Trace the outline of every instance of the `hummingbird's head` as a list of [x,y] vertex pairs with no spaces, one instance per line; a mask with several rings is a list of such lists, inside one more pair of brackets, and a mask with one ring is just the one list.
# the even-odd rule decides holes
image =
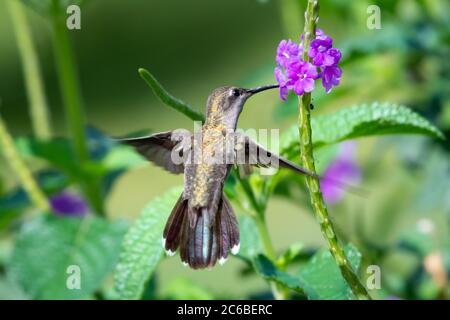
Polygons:
[[207,104],[207,123],[214,124],[220,123],[225,124],[227,128],[235,129],[236,127],[239,116],[247,99],[253,95],[259,92],[278,87],[278,85],[269,85],[248,89],[234,87],[220,87],[214,90],[209,96]]

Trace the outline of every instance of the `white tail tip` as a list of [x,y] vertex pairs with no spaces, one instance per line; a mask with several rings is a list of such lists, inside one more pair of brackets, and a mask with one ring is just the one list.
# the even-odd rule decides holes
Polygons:
[[240,243],[238,243],[238,244],[232,247],[231,252],[234,256],[235,255],[239,253],[240,247]]
[[223,257],[221,257],[218,261],[219,265],[223,266],[225,264],[227,260],[227,258]]

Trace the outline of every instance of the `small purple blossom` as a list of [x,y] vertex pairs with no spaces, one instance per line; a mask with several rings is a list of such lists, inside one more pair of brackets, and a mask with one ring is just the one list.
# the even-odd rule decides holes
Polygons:
[[335,86],[339,85],[341,76],[342,75],[342,71],[339,67],[335,66],[330,66],[322,68],[321,76],[322,80],[322,84],[325,89],[326,93],[332,92],[331,91],[332,87]]
[[293,61],[297,60],[299,55],[300,51],[299,45],[290,40],[286,41],[287,40],[282,40],[279,45],[277,49],[276,61],[279,67],[287,68],[288,64]]
[[341,143],[338,156],[333,161],[324,172],[321,184],[321,188],[325,201],[329,204],[333,204],[339,202],[343,197],[345,190],[341,187],[337,187],[333,181],[342,181],[346,183],[355,184],[361,182],[361,171],[355,160],[356,146],[356,142],[352,141]]
[[276,79],[279,85],[279,91],[280,97],[282,100],[286,100],[289,90],[288,86],[287,85],[287,78],[279,67],[276,67],[274,72],[275,74]]
[[309,49],[308,55],[314,65],[318,67],[329,66],[335,64],[335,57],[329,53],[333,50],[332,45],[332,39],[328,37],[324,39],[316,39],[311,42],[310,51]]
[[287,71],[287,75],[289,79],[288,84],[298,96],[302,95],[306,92],[311,92],[314,88],[314,82],[318,75],[317,68],[310,63],[305,61],[299,61],[290,65],[290,67]]
[[[331,38],[325,34],[320,28],[316,28],[316,35],[315,39],[322,39]],[[300,39],[300,45],[302,48],[304,39],[304,34],[302,32]]]
[[342,74],[342,70],[338,67],[341,57],[341,53],[338,48],[333,48],[333,39],[325,34],[321,29],[316,29],[316,37],[311,43],[310,49],[308,53],[311,63],[303,60],[301,56],[303,48],[303,36],[302,34],[300,44],[295,43],[291,40],[282,40],[277,49],[276,60],[277,66],[274,71],[275,77],[279,85],[280,98],[285,101],[290,89],[295,93],[300,96],[313,90],[315,86],[315,80],[321,77],[323,86],[328,94],[333,87],[339,85]]
[[325,34],[322,29],[318,28],[316,28],[316,39],[322,39],[331,38]]
[[86,203],[82,198],[77,195],[64,191],[51,197],[50,200],[51,207],[54,213],[58,215],[64,216],[68,216],[81,217],[86,215],[88,211],[88,207]]

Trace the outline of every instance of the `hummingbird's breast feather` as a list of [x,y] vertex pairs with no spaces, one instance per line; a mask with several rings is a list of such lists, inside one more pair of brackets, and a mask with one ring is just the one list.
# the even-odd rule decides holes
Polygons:
[[185,175],[185,198],[189,198],[190,205],[198,207],[209,207],[218,192],[221,194],[224,182],[228,173],[228,167],[230,166],[226,161],[226,135],[220,126],[207,127],[202,130],[202,137],[201,142],[194,140],[194,163],[186,166]]

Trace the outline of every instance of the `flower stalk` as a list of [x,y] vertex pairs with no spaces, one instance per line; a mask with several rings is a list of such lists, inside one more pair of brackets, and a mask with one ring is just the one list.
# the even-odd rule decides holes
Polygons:
[[7,2],[20,55],[22,63],[25,82],[30,108],[31,119],[34,133],[37,138],[45,140],[51,138],[51,129],[49,112],[39,64],[35,48],[32,39],[30,30],[23,5],[19,0],[8,0]]
[[[332,223],[329,218],[327,208],[323,198],[318,180],[310,177],[306,177],[307,184],[314,213],[320,225],[323,234],[327,242],[332,255],[340,269],[342,275],[348,284],[356,298],[363,300],[371,299],[366,289],[362,284],[353,270],[338,239]],[[311,93],[304,93],[299,99],[299,117],[298,119],[300,143],[300,153],[303,166],[311,172],[316,173],[314,160],[310,118],[310,113]],[[316,25],[318,21],[319,5],[318,0],[308,0],[307,8],[305,12],[304,40],[302,56],[304,61],[309,61],[308,52],[311,43],[316,33]]]
[[38,208],[41,212],[48,212],[50,208],[48,200],[38,185],[31,172],[19,155],[14,144],[12,137],[8,132],[5,124],[0,115],[0,145],[4,156],[11,167],[17,176],[26,193],[27,193],[31,201],[37,209]]
[[[53,0],[51,16],[53,31],[54,52],[57,64],[57,68],[65,109],[66,120],[73,143],[74,147],[75,155],[81,167],[83,167],[89,159],[89,155],[85,127],[85,118],[83,106],[83,102],[72,45],[68,30],[66,24],[66,19],[64,12],[58,0]],[[80,186],[93,209],[99,214],[104,215],[104,206],[100,187],[95,182],[84,179],[80,182]]]
[[53,0],[52,12],[52,16],[54,40],[54,52],[57,63],[58,74],[63,98],[66,111],[66,119],[73,142],[76,156],[78,160],[82,163],[88,159],[88,153],[85,130],[84,123],[85,125],[81,91],[76,70],[75,61],[66,23],[60,7],[58,0]]
[[[258,200],[252,188],[246,179],[242,179],[239,175],[239,173],[233,172],[236,178],[242,186],[243,190],[247,197],[254,212],[252,218],[254,219],[263,248],[265,255],[274,263],[276,263],[276,253],[272,243],[265,219],[265,204],[261,204]],[[270,282],[271,291],[276,300],[285,300],[289,298],[289,290],[285,287],[280,284],[274,282]]]

